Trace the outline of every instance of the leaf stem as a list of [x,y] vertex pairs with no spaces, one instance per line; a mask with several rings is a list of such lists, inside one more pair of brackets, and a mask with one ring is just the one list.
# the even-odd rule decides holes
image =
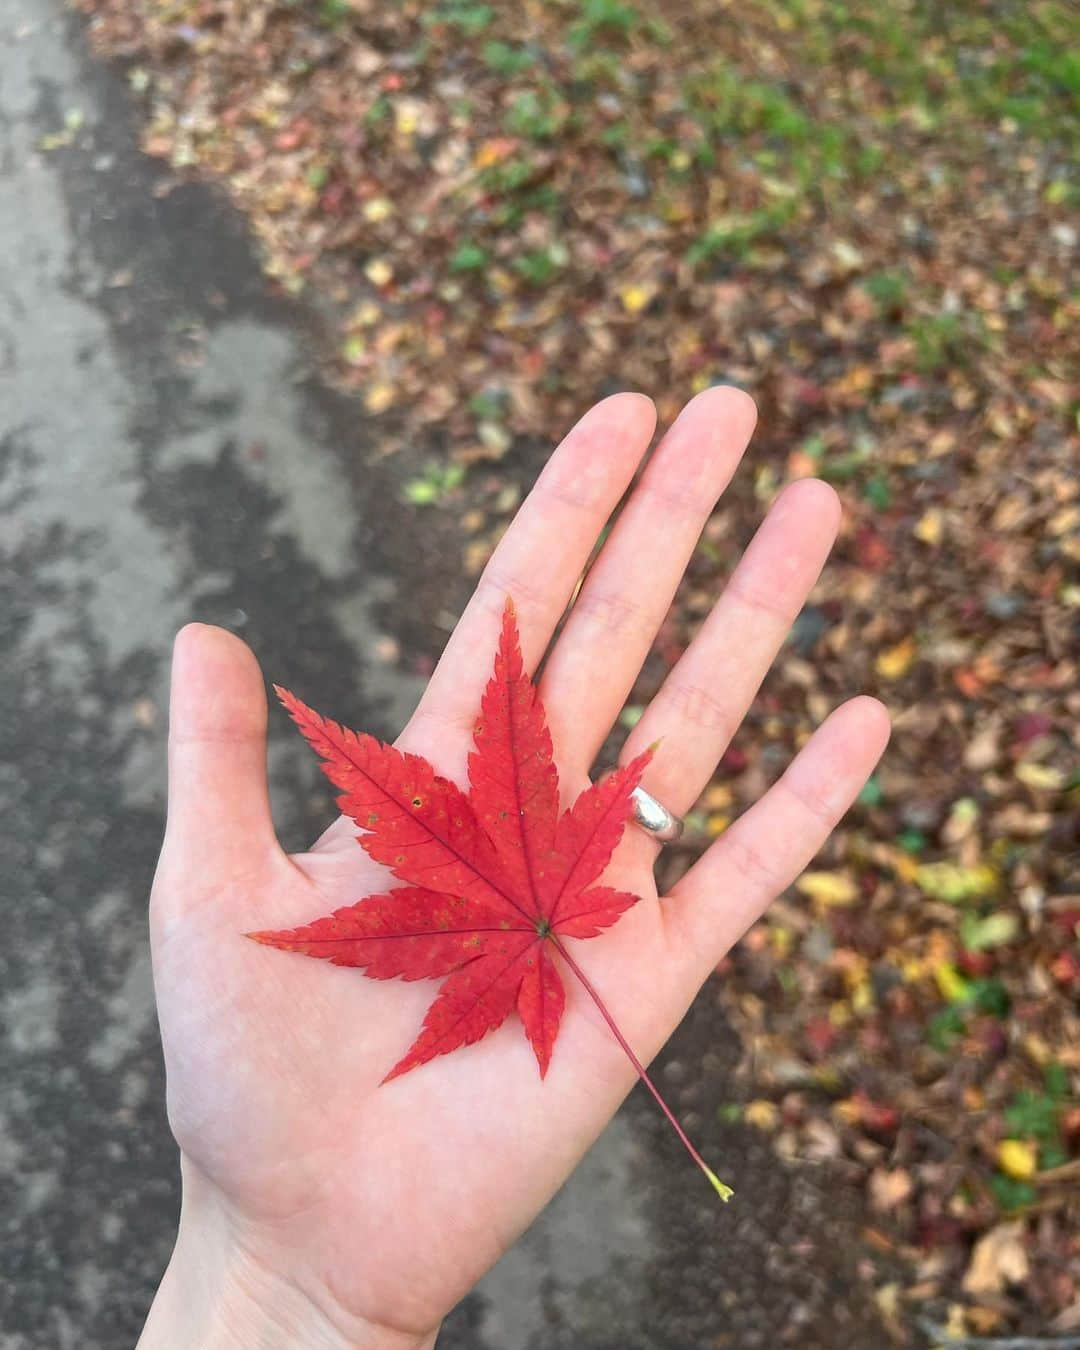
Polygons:
[[632,1064],[639,1077],[651,1093],[691,1157],[704,1174],[723,1201],[728,1201],[734,1193],[708,1166],[688,1137],[611,1015],[596,989],[555,933],[547,935],[570,969],[583,986],[595,1004],[618,1043]]

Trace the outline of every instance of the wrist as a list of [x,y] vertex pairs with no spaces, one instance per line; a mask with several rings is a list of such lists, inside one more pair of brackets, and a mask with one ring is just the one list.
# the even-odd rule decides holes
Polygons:
[[271,1270],[240,1243],[225,1209],[208,1194],[209,1185],[184,1167],[184,1200],[176,1245],[152,1306],[137,1350],[279,1350],[433,1350],[437,1332],[415,1334],[369,1323],[334,1306],[331,1299]]

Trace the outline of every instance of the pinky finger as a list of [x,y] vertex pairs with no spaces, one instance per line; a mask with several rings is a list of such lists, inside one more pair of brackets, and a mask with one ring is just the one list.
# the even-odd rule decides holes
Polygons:
[[708,850],[675,887],[664,907],[673,957],[684,967],[695,988],[738,939],[764,912],[772,900],[795,880],[821,848],[866,781],[885,748],[890,733],[887,710],[875,699],[859,696],[829,715],[777,783]]

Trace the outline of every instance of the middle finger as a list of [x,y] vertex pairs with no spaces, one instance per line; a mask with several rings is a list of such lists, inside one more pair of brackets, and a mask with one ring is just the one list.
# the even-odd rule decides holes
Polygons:
[[757,411],[748,394],[724,386],[702,392],[685,407],[661,441],[587,577],[550,656],[539,687],[561,763],[575,777],[585,776],[632,687],[716,501],[732,476],[752,433]]

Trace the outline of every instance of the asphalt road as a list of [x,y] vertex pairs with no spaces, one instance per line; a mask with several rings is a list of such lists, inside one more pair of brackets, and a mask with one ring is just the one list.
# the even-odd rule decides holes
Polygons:
[[[310,316],[267,293],[239,219],[206,187],[175,184],[141,155],[122,77],[94,65],[57,0],[0,0],[0,870],[5,939],[0,947],[0,1225],[0,1350],[132,1345],[169,1251],[179,1203],[175,1152],[166,1127],[144,912],[162,822],[165,686],[171,635],[191,617],[232,627],[254,646],[267,672],[356,725],[393,736],[416,699],[424,660],[434,656],[464,592],[437,534],[398,503],[405,463],[371,463],[371,440],[356,407],[321,386],[313,366]],[[439,1344],[447,1350],[692,1350],[706,1346],[876,1349],[887,1342],[856,1264],[857,1201],[828,1170],[785,1171],[756,1132],[716,1123],[737,1050],[707,992],[669,1048],[660,1072],[674,1099],[740,1197],[721,1212],[646,1099],[637,1093],[548,1212],[449,1321]],[[308,754],[278,717],[270,747],[275,803],[287,842],[305,844],[331,810]]]

